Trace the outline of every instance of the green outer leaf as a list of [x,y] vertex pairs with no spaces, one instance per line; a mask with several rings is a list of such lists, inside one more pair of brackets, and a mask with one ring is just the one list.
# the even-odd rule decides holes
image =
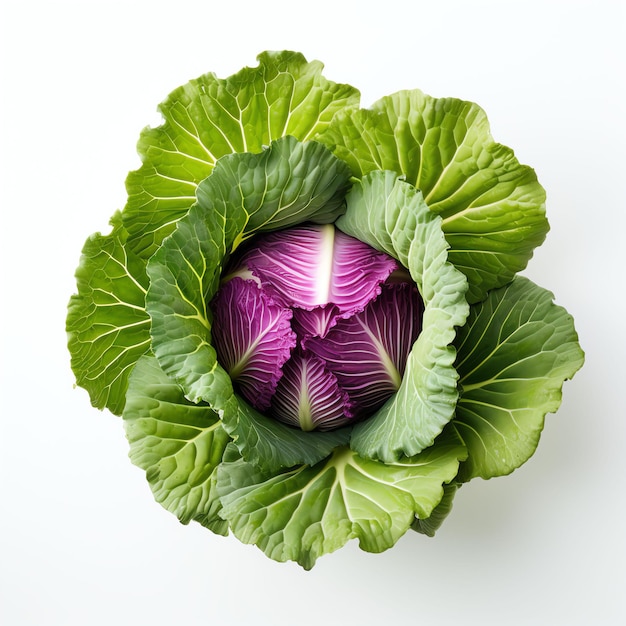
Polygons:
[[351,447],[362,456],[392,462],[401,455],[412,456],[430,446],[454,414],[457,398],[457,374],[453,365],[456,353],[451,345],[455,337],[455,327],[463,324],[468,314],[468,306],[464,296],[467,286],[466,278],[447,261],[447,243],[441,229],[441,219],[428,210],[419,191],[390,171],[374,171],[364,177],[361,184],[355,184],[347,199],[347,211],[335,224],[343,231],[394,257],[408,269],[417,285],[425,305],[421,332],[409,355],[401,386],[397,392],[375,415],[354,426]]
[[219,157],[242,150],[259,151],[273,139],[287,134],[305,140],[324,130],[339,109],[359,102],[359,92],[352,87],[327,81],[321,74],[323,66],[318,60],[310,63],[299,52],[265,52],[258,56],[259,67],[246,68],[224,80],[209,73],[176,89],[159,107],[164,119],[164,125],[142,131],[138,146],[143,165],[127,177],[128,200],[123,212],[112,219],[114,230],[110,236],[93,235],[86,243],[77,273],[78,293],[70,300],[67,324],[72,364],[79,385],[87,389],[95,407],[108,408],[117,415],[122,412],[128,376],[137,359],[149,349],[149,319],[146,313],[143,293],[147,286],[145,267],[147,261],[195,201],[198,184],[209,175]]
[[456,482],[452,482],[444,486],[444,495],[439,503],[427,518],[423,519],[417,518],[412,523],[411,528],[417,532],[425,535],[429,537],[434,537],[436,533],[452,510],[454,497],[456,493],[461,485]]
[[252,465],[243,461],[222,464],[218,470],[217,485],[223,507],[220,514],[227,520],[234,534],[243,542],[257,545],[271,558],[278,561],[294,560],[307,569],[312,568],[318,557],[342,547],[349,539],[357,538],[362,549],[371,552],[381,552],[393,546],[410,527],[416,516],[428,518],[443,496],[443,484],[453,479],[458,469],[459,460],[465,457],[466,451],[455,435],[449,433],[438,438],[436,445],[415,457],[386,464],[361,458],[348,447],[337,448],[329,458],[314,466],[303,465],[275,475],[265,475]]
[[133,463],[146,471],[148,480],[156,500],[186,524],[194,519],[221,535],[227,533],[227,525],[217,514],[220,508],[214,484],[214,470],[220,463],[230,438],[222,426],[219,416],[204,404],[192,404],[184,398],[181,388],[161,370],[155,358],[145,356],[139,360],[130,377],[126,407],[123,415],[127,437],[130,443],[130,458]]
[[262,153],[245,153],[228,155],[219,160],[213,175],[201,183],[197,193],[199,209],[203,214],[218,213],[220,218],[211,217],[210,227],[223,231],[224,246],[229,254],[246,240],[260,233],[280,230],[308,221],[319,223],[333,223],[345,210],[345,196],[350,187],[350,171],[347,165],[336,157],[322,144],[312,141],[301,143],[290,135],[274,141]]
[[508,474],[528,460],[536,449],[547,413],[556,411],[560,404],[562,385],[582,366],[584,358],[571,316],[561,307],[554,304],[552,294],[523,277],[517,277],[511,284],[490,293],[485,301],[471,307],[467,323],[459,332],[456,343],[458,354],[456,365],[460,375],[461,394],[455,419],[452,423],[468,447],[469,457],[460,470],[459,479],[465,482],[475,477],[489,478]]
[[511,149],[493,141],[485,112],[476,104],[452,98],[433,98],[417,90],[399,92],[381,99],[368,110],[347,109],[338,116],[319,140],[331,146],[336,154],[350,165],[355,175],[361,177],[372,170],[392,170],[405,176],[407,181],[422,191],[426,203],[432,211],[442,216],[442,226],[451,247],[449,258],[469,279],[468,301],[473,302],[484,298],[488,290],[508,283],[518,271],[524,269],[535,247],[542,243],[549,228],[545,215],[545,193],[532,169],[519,163]]
[[155,252],[163,238],[174,230],[175,222],[183,216],[195,201],[196,186],[210,174],[218,159],[227,154],[260,151],[273,140],[289,134],[302,141],[313,138],[327,127],[336,112],[344,107],[358,104],[360,94],[355,88],[326,80],[321,74],[323,64],[317,61],[308,63],[301,54],[287,51],[277,52],[268,51],[258,55],[259,66],[246,68],[225,79],[220,79],[210,72],[176,89],[159,107],[165,121],[161,126],[143,130],[137,147],[143,161],[141,168],[129,174],[127,179],[128,201],[123,214],[125,226],[129,233],[128,246],[145,260]]
[[148,283],[144,263],[125,247],[126,233],[121,224],[121,218],[118,212],[111,220],[113,228],[110,235],[93,234],[85,243],[76,275],[78,292],[70,298],[66,323],[72,368],[78,384],[88,391],[93,405],[100,409],[107,408],[114,414],[121,414],[124,406],[128,377],[138,358],[150,350],[150,320],[144,308],[145,295]]
[[[198,194],[198,202],[178,224],[176,229],[148,263],[150,282],[146,303],[152,322],[153,350],[165,372],[183,386],[186,397],[195,402],[204,400],[223,417],[224,425],[239,447],[243,456],[275,469],[300,463],[315,463],[329,454],[335,445],[346,440],[344,435],[328,433],[303,433],[268,419],[255,412],[234,394],[230,378],[218,363],[215,351],[211,344],[211,315],[207,304],[216,292],[225,258],[241,243],[258,232],[286,227],[305,221],[333,221],[344,209],[344,198],[349,182],[349,168],[321,144],[314,142],[300,143],[290,136],[275,141],[262,153],[229,155],[220,160],[211,176],[204,181]],[[259,419],[258,427],[250,422]]]
[[300,464],[313,465],[329,455],[335,447],[348,444],[351,431],[350,427],[324,432],[305,432],[286,425],[255,410],[234,392],[223,413],[224,426],[237,445],[241,454],[246,460],[258,467],[273,471]]

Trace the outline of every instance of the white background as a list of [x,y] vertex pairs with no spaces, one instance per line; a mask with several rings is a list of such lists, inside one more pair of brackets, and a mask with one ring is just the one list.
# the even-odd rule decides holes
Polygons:
[[[626,14],[624,1],[531,1],[271,1],[32,2],[4,2],[0,11],[1,122],[0,145],[1,391],[0,468],[0,622],[5,626],[195,624],[297,626],[349,624],[613,625],[625,623],[625,347],[625,65]],[[460,491],[452,514],[434,540],[411,532],[382,556],[365,554],[354,544],[320,559],[313,572],[268,560],[258,549],[179,522],[154,501],[142,472],[131,464],[120,418],[91,408],[86,392],[73,388],[64,328],[66,302],[75,289],[73,275],[85,237],[106,228],[110,214],[125,203],[124,176],[140,164],[134,148],[141,128],[161,122],[155,107],[175,87],[210,70],[223,78],[256,61],[256,55],[264,49],[293,49],[324,62],[326,77],[361,88],[363,105],[398,89],[418,87],[434,96],[454,96],[478,102],[489,114],[495,139],[514,148],[519,159],[535,168],[547,192],[551,232],[526,272],[574,315],[587,359],[584,369],[565,386],[561,411],[549,416],[537,454],[511,477],[471,483]]]

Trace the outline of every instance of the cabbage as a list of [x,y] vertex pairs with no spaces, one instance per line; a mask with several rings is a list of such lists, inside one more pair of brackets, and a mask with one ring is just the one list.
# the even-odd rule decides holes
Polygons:
[[377,553],[390,548],[410,529],[432,537],[450,511],[455,493],[468,480],[507,475],[527,461],[536,450],[546,414],[558,410],[564,380],[571,379],[584,360],[572,319],[548,291],[519,275],[546,236],[545,194],[532,169],[518,162],[512,150],[493,141],[485,114],[476,104],[452,98],[432,98],[417,90],[397,92],[362,110],[357,89],[324,79],[321,65],[293,52],[263,52],[257,65],[223,80],[209,73],[175,90],[160,106],[164,124],[142,131],[138,146],[143,165],[127,177],[127,205],[112,216],[110,233],[91,235],[85,244],[76,274],[77,291],[70,299],[66,324],[72,369],[94,406],[122,416],[133,462],[145,471],[155,499],[186,524],[193,520],[221,535],[230,532],[278,561],[293,560],[308,569],[322,556],[357,538],[361,549]]

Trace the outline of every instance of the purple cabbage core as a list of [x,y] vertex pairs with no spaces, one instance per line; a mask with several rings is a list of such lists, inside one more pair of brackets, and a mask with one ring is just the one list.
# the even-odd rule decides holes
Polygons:
[[399,387],[409,352],[421,329],[423,305],[417,289],[406,271],[391,257],[335,229],[334,225],[306,225],[259,237],[244,253],[233,259],[211,304],[214,317],[212,331],[219,362],[228,372],[240,393],[252,406],[288,424],[307,430],[329,430],[366,417],[378,409]]

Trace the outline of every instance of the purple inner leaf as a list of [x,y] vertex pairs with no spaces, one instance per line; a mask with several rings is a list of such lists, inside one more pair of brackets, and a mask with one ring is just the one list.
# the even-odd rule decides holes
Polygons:
[[294,308],[292,325],[299,339],[302,340],[311,336],[325,337],[329,329],[336,324],[340,316],[339,309],[334,305],[330,304],[325,306],[316,307],[310,310]]
[[376,410],[391,395],[399,388],[409,352],[421,329],[422,304],[415,287],[407,283],[396,283],[383,286],[381,295],[361,312],[347,319],[340,319],[324,338],[313,337],[305,339],[304,346],[324,360],[331,371],[335,374],[340,385],[348,394],[355,407],[355,411],[360,415]]
[[313,354],[296,350],[284,368],[284,374],[277,387],[272,403],[272,412],[278,419],[307,431],[315,429],[324,430],[333,429],[350,421],[352,414],[348,396],[339,386],[336,376],[325,367],[324,361]]
[[339,316],[347,316],[363,309],[367,303],[380,293],[380,285],[398,266],[397,261],[385,254],[377,251],[368,245],[337,230],[332,224],[303,226],[270,234],[262,239],[259,244],[245,255],[241,262],[261,281],[262,286],[272,294],[276,300],[289,307],[296,307],[309,310],[332,303],[337,307]]
[[223,284],[213,302],[214,319],[212,328],[213,340],[221,364],[238,384],[242,394],[251,404],[260,410],[269,408],[284,365],[296,344],[296,336],[291,327],[292,311],[276,303],[252,280],[236,277]]

